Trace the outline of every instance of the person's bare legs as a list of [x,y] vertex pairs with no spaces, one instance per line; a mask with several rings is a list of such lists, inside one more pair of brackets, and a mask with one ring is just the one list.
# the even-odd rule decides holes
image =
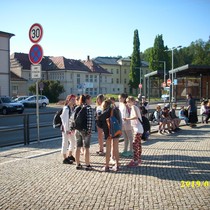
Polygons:
[[103,152],[104,151],[103,142],[103,129],[102,129],[97,126],[98,138],[99,147],[99,151]]
[[106,141],[106,154],[105,158],[106,160],[105,167],[108,168],[109,168],[109,164],[111,151],[111,145],[112,139],[110,138],[109,137]]
[[119,138],[115,138],[114,140],[113,138],[113,152],[115,159],[117,168],[119,165]]

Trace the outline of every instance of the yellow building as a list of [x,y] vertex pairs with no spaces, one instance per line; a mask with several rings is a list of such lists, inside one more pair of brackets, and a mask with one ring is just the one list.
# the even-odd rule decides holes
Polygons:
[[[111,84],[112,84],[111,91],[113,93],[118,93],[116,94],[123,93],[130,93],[129,80],[130,66],[131,60],[129,57],[125,58],[115,57],[97,57],[93,59],[97,64],[98,64],[111,73],[112,73]],[[140,67],[141,73],[142,89],[142,93],[145,93],[144,82],[144,75],[150,72],[149,68],[147,67],[149,66],[147,62],[143,61],[141,63],[141,69]]]

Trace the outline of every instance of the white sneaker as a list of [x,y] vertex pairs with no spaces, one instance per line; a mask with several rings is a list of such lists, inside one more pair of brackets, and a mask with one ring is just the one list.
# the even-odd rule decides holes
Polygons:
[[116,161],[112,159],[110,159],[109,164],[114,165],[116,164]]

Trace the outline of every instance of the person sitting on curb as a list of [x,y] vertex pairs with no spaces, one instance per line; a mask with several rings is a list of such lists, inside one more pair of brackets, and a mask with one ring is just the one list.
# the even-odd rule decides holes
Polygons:
[[208,121],[210,117],[210,110],[208,106],[207,107],[208,101],[206,100],[201,103],[200,114],[205,117],[204,123],[205,122],[207,125],[208,123]]
[[173,124],[175,128],[172,130],[176,131],[180,130],[179,125],[181,121],[177,115],[176,117],[176,112],[177,104],[173,104],[172,107],[172,108],[169,112],[169,114],[171,118]]
[[162,134],[161,135],[164,133],[166,124],[169,126],[167,123],[167,121],[163,114],[163,112],[161,108],[162,107],[158,105],[156,108],[156,111],[154,113],[155,121],[157,121],[159,126],[158,127],[158,134]]
[[179,112],[179,115],[178,116],[180,120],[184,120],[186,124],[187,126],[189,121],[189,120],[187,116],[186,115],[188,112],[183,105],[182,107],[181,105],[181,108]]

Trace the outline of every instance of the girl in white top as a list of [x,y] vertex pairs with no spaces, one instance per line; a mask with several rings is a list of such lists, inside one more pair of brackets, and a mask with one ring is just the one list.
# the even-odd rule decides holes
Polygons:
[[133,150],[134,152],[133,159],[128,165],[128,167],[134,167],[139,165],[140,163],[141,165],[141,156],[142,150],[141,141],[141,137],[143,133],[144,130],[143,130],[141,113],[140,112],[139,108],[135,105],[135,98],[131,96],[129,96],[126,100],[126,101],[131,108],[130,118],[124,118],[125,121],[130,120],[133,131]]
[[[132,131],[131,122],[127,120],[128,121],[122,120],[125,118],[129,118],[130,116],[130,108],[126,103],[126,101],[127,95],[123,93],[124,94],[120,94],[118,97],[120,103],[119,104],[119,109],[121,113],[122,121],[122,132],[124,139],[124,149],[121,155],[125,157],[130,157],[128,156],[133,155],[133,135]],[[128,149],[128,144],[129,146],[129,152]]]
[[[61,152],[63,155],[64,160],[63,161],[64,164],[72,164],[75,160],[75,156],[74,158],[73,154],[75,150],[75,136],[73,130],[72,132],[70,131],[69,120],[70,116],[73,111],[75,103],[76,96],[74,95],[68,95],[66,98],[65,104],[63,108],[62,114],[60,115],[62,123],[61,129],[62,131],[62,145]],[[67,153],[68,151],[68,155]]]
[[103,129],[99,127],[97,123],[98,121],[98,116],[100,116],[101,115],[103,110],[102,103],[105,99],[104,95],[103,94],[99,94],[96,99],[96,121],[97,127],[98,137],[99,151],[95,152],[99,155],[103,156],[105,155],[104,151],[104,147],[103,142],[104,144],[103,135]]

